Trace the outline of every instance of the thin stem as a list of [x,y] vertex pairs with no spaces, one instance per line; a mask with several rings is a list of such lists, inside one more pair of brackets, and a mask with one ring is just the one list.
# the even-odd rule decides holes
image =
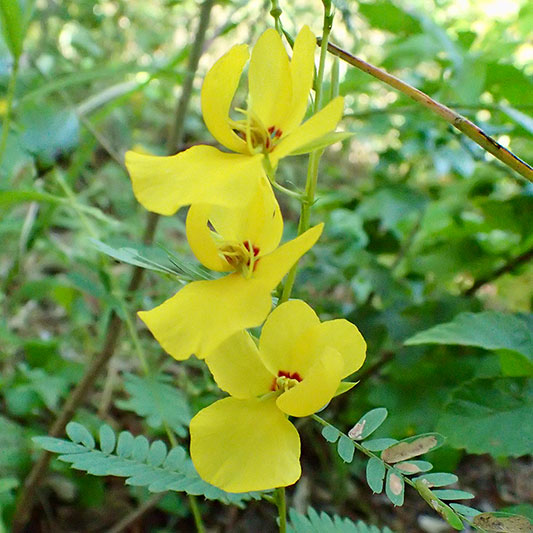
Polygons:
[[189,495],[189,503],[194,519],[196,529],[198,533],[205,533],[205,527],[202,520],[202,516],[198,504],[196,497],[192,495]]
[[[312,152],[309,157],[306,184],[304,196],[301,202],[300,218],[298,228],[298,235],[302,234],[309,228],[310,212],[315,199],[315,193],[317,184],[319,164],[323,149],[319,149]],[[320,54],[319,66],[315,83],[315,98],[313,108],[313,114],[317,113],[322,108],[322,90],[328,41],[332,26],[333,16],[331,12],[331,4],[330,0],[323,0],[324,8],[323,31],[321,40],[322,44]],[[279,305],[290,298],[294,284],[298,267],[297,261],[290,270],[285,283],[282,294],[279,300]]]
[[333,44],[328,43],[328,51],[353,66],[373,76],[401,92],[438,115],[467,136],[506,165],[514,170],[531,182],[533,182],[533,168],[487,134],[476,125],[465,117],[433,99],[426,94],[396,77],[373,65],[366,62]]
[[6,110],[3,122],[0,140],[0,162],[2,161],[3,155],[7,144],[7,140],[9,132],[13,102],[17,77],[19,68],[19,58],[15,57],[13,67],[7,90]]
[[166,493],[160,493],[153,495],[144,502],[140,507],[129,514],[122,519],[110,529],[105,533],[120,533],[125,530],[132,525],[147,512],[157,505],[161,499],[165,496]]
[[276,489],[275,493],[275,497],[276,503],[278,509],[279,523],[279,533],[286,533],[286,505],[285,488],[281,487]]
[[275,28],[281,37],[283,37],[283,30],[280,18],[282,13],[278,0],[271,0],[272,9],[271,7],[270,14],[274,19]]
[[191,49],[185,77],[183,84],[181,96],[177,103],[173,121],[167,143],[167,153],[171,154],[183,145],[184,130],[185,118],[193,88],[193,84],[200,58],[202,54],[207,29],[209,22],[211,10],[215,0],[204,0],[201,7],[198,25],[194,42]]

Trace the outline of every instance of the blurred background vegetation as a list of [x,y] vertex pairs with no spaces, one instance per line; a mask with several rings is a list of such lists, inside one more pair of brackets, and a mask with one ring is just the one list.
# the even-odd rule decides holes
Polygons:
[[[201,364],[194,360],[178,364],[168,357],[134,317],[134,311],[157,305],[179,288],[175,276],[149,272],[133,295],[127,292],[132,256],[168,263],[167,249],[182,268],[194,263],[184,237],[184,213],[161,219],[153,246],[141,246],[147,213],[134,201],[122,154],[134,146],[164,155],[197,24],[200,4],[192,0],[100,1],[25,0],[31,16],[24,41],[13,101],[13,113],[0,169],[0,531],[8,531],[17,493],[38,454],[30,437],[47,433],[70,391],[102,348],[113,312],[129,320],[112,358],[74,418],[95,429],[105,420],[116,429],[165,439],[168,425],[186,446],[188,418],[220,394]],[[347,103],[342,128],[355,133],[351,140],[328,149],[322,163],[314,221],[326,221],[325,234],[304,261],[293,296],[308,300],[323,319],[346,317],[360,328],[370,348],[358,387],[329,406],[324,416],[347,430],[369,407],[386,406],[391,414],[380,432],[398,438],[435,429],[448,437],[448,445],[432,457],[437,468],[457,472],[464,488],[476,494],[475,506],[482,509],[512,509],[533,516],[530,458],[532,429],[524,426],[533,403],[530,383],[533,282],[533,186],[436,116],[362,71],[340,63],[340,91]],[[387,70],[469,118],[527,162],[533,160],[533,4],[525,0],[453,0],[367,1],[337,0],[331,42]],[[363,460],[344,465],[310,420],[301,422],[304,476],[290,496],[292,505],[304,512],[308,506],[390,527],[395,531],[447,531],[416,494],[397,510],[365,485]],[[83,476],[54,460],[40,486],[28,531],[106,531],[150,497],[144,491],[124,486],[122,479]],[[235,43],[253,43],[272,22],[269,2],[225,0],[214,5],[186,122],[183,149],[195,143],[214,143],[202,122],[199,98],[202,77],[215,59]],[[200,503],[210,531],[269,531],[274,512],[267,503],[255,502],[243,512],[214,502]],[[187,501],[174,493],[153,504],[133,531],[194,531]],[[477,313],[463,329],[480,334],[478,342],[439,337],[434,344],[404,345],[406,339],[433,326],[454,320],[462,312]],[[305,22],[319,36],[323,14],[319,0],[299,0],[282,3],[284,26],[293,36]],[[7,44],[0,41],[0,120],[5,120],[13,57]],[[151,372],[175,409],[158,410],[151,399],[139,352],[144,352]],[[301,187],[305,181],[306,158],[300,155],[281,166],[281,181]],[[288,238],[295,234],[299,206],[281,198]],[[485,340],[500,330],[510,338],[530,345],[522,350]],[[102,254],[94,239],[120,251],[121,263]]]

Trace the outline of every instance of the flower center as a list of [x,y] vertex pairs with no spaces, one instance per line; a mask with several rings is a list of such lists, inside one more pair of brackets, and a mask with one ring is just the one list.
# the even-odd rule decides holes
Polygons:
[[244,119],[235,121],[230,119],[230,125],[236,133],[246,141],[250,154],[261,153],[268,153],[272,151],[277,144],[282,135],[282,131],[275,126],[266,127],[257,116],[252,111],[236,108],[236,111],[245,115]]
[[302,379],[298,372],[279,371],[278,376],[274,378],[271,388],[272,391],[281,391],[285,392],[294,387],[300,382],[302,381]]
[[239,272],[247,279],[251,278],[259,260],[259,248],[251,243],[249,240],[244,242],[225,242],[219,246],[219,252],[221,255],[235,271]]

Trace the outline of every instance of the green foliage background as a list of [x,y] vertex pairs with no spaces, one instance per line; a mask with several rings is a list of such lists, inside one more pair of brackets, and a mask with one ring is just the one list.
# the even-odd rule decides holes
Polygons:
[[[533,327],[533,224],[533,187],[436,116],[359,70],[340,64],[340,91],[347,103],[342,127],[355,136],[325,152],[313,220],[326,222],[325,234],[306,258],[293,295],[311,302],[323,320],[344,316],[360,327],[370,351],[356,388],[332,402],[323,416],[347,431],[369,408],[386,406],[390,415],[375,435],[398,438],[437,430],[448,438],[447,445],[434,453],[433,461],[443,468],[464,473],[477,489],[467,464],[477,464],[470,454],[483,454],[479,488],[532,465],[525,458],[533,441]],[[17,492],[36,455],[30,437],[46,433],[72,387],[101,348],[113,309],[123,318],[158,304],[178,289],[182,281],[207,276],[192,258],[184,237],[183,213],[161,220],[154,247],[140,245],[146,214],[135,200],[122,162],[124,151],[136,145],[163,155],[175,104],[186,70],[186,62],[197,22],[199,5],[192,1],[24,1],[16,33],[6,17],[1,18],[6,41],[0,43],[0,119],[5,120],[6,95],[14,59],[22,49],[14,96],[13,116],[0,166],[0,518],[7,529]],[[528,40],[533,22],[533,5],[525,0],[483,2],[450,0],[357,2],[338,0],[331,41],[395,75],[465,115],[527,162],[533,160],[533,47]],[[220,395],[204,368],[195,359],[177,365],[138,323],[139,340],[127,327],[108,368],[75,418],[96,431],[103,419],[115,429],[165,439],[168,427],[186,448],[189,417]],[[397,514],[368,492],[362,460],[344,465],[310,420],[301,425],[305,489],[295,489],[294,502],[301,514],[310,506],[399,530],[417,531],[417,511]],[[52,525],[79,516],[79,531],[87,531],[95,516],[102,531],[148,496],[105,479],[80,476],[56,461],[42,491],[35,521],[45,501],[52,509]],[[236,42],[253,42],[272,22],[269,2],[226,0],[215,5],[185,127],[185,145],[212,141],[202,122],[198,92],[203,75],[216,58]],[[320,1],[282,2],[284,27],[293,34],[306,22],[318,36],[321,30]],[[193,526],[188,510],[178,495],[162,499],[148,520],[164,531]],[[526,503],[527,494],[495,484],[496,495],[481,491],[479,503],[499,508]],[[282,167],[281,181],[301,187],[305,182],[306,157],[298,156]],[[140,263],[151,268],[140,291],[126,296],[130,265]],[[233,523],[244,532],[268,512],[255,503]],[[281,197],[287,238],[295,234],[298,206]],[[217,503],[202,503],[205,520],[215,528],[226,512]],[[316,514],[293,516],[295,529],[332,521]],[[115,515],[99,508],[108,494],[116,501]],[[144,353],[151,378],[137,356]],[[110,249],[119,262],[101,253]],[[532,514],[527,504],[519,512]]]

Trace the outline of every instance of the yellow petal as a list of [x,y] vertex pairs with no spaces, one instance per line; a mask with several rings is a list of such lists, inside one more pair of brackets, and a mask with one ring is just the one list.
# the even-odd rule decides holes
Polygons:
[[343,109],[343,97],[336,97],[321,110],[287,136],[282,138],[280,142],[269,155],[271,163],[274,167],[280,159],[288,155],[293,151],[321,137],[335,128],[342,117]]
[[295,341],[306,331],[313,326],[320,324],[319,318],[310,306],[300,300],[291,300],[280,305],[269,315],[263,327],[260,339],[260,356],[265,366],[277,377],[279,370],[290,371],[297,371],[292,364]]
[[199,358],[205,358],[225,340],[238,331],[260,325],[265,319],[271,308],[271,292],[273,288],[260,279],[246,279],[239,274],[234,273],[217,280],[191,282],[175,295],[154,309],[138,313],[164,350],[176,359],[183,360],[194,354]]
[[311,415],[323,407],[333,398],[340,383],[344,365],[343,357],[334,348],[327,348],[315,361],[309,370],[307,374],[299,384],[280,395],[277,399],[277,405],[279,409],[291,416],[302,417]]
[[261,400],[257,399],[242,400],[231,398],[226,398],[216,402],[198,413],[192,420],[190,426],[191,441],[190,450],[193,463],[200,476],[209,483],[229,492],[243,492],[265,490],[290,485],[296,482],[301,474],[300,459],[300,439],[297,431],[284,414],[276,407],[275,398]]
[[288,272],[295,262],[313,246],[321,235],[324,224],[320,223],[296,238],[284,244],[268,255],[259,259],[253,278],[259,280],[266,285],[274,289]]
[[314,73],[314,54],[316,47],[316,40],[315,36],[311,31],[308,26],[303,26],[295,40],[292,57],[290,64],[290,68],[292,83],[292,101],[290,110],[286,117],[280,121],[279,127],[284,134],[289,134],[301,123],[305,114],[313,81]]
[[249,87],[250,106],[253,112],[259,119],[265,128],[276,126],[281,119],[288,114],[292,101],[291,78],[288,55],[277,32],[273,29],[268,29],[259,38],[252,51],[248,75]]
[[224,153],[213,147],[199,145],[172,156],[166,157],[149,156],[130,151],[126,153],[126,165],[131,178],[134,193],[138,201],[148,210],[164,215],[170,215],[176,212],[180,207],[194,203],[206,203],[233,206],[247,204],[257,187],[257,180],[261,179],[264,173],[261,161],[263,156],[259,154],[254,156]]
[[224,342],[210,355],[206,358],[206,362],[218,386],[233,397],[242,399],[251,398],[263,395],[271,391],[274,377],[266,368],[260,359],[257,347],[251,336],[245,330],[235,334]]
[[209,71],[204,80],[201,93],[201,101],[203,117],[206,125],[211,133],[222,145],[235,152],[246,152],[246,143],[233,131],[228,122],[230,107],[244,66],[249,56],[247,45],[237,45],[218,60]]

